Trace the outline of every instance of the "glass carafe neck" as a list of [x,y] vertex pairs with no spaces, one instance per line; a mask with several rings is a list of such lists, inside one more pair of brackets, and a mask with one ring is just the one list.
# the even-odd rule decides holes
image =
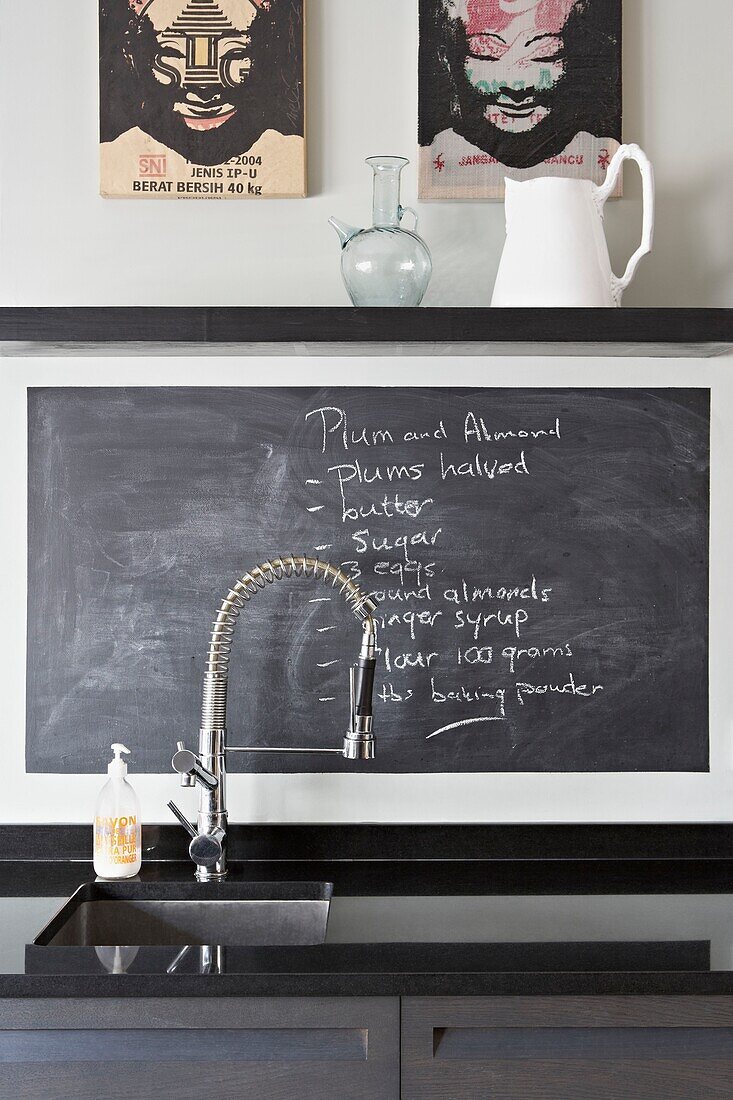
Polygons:
[[400,222],[400,178],[402,170],[409,162],[406,158],[381,156],[367,159],[366,163],[372,167],[374,173],[373,222],[375,227],[397,227]]

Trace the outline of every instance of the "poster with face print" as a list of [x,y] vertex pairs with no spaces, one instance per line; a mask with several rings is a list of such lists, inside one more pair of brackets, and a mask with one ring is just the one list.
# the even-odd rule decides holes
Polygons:
[[424,199],[503,199],[505,177],[521,180],[547,175],[604,180],[609,162],[621,140],[622,95],[621,62],[622,0],[420,0],[419,142],[420,146],[420,196]]
[[306,191],[304,108],[304,0],[100,0],[100,159],[101,193],[104,197],[178,199],[236,199],[303,196]]

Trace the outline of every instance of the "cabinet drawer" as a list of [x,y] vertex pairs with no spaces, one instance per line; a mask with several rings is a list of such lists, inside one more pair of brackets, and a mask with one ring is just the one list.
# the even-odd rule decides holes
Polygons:
[[406,998],[402,1009],[402,1095],[405,1100],[489,1100],[493,1097],[509,1100],[587,1100],[598,1092],[606,1100],[733,1100],[733,998],[544,998]]
[[116,1100],[122,1095],[159,1100],[185,1100],[210,1095],[222,1100],[252,1096],[282,1100],[299,1100],[308,1095],[334,1100],[347,1096],[375,1100],[397,1100],[399,1093],[399,1007],[397,999],[226,999],[209,1000],[9,1001],[0,1003],[0,1099],[5,1100]]

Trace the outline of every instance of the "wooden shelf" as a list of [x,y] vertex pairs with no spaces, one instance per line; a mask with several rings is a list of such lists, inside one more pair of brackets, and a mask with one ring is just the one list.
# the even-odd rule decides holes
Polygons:
[[0,307],[0,346],[5,355],[92,349],[98,354],[171,353],[181,348],[196,354],[275,353],[355,353],[406,354],[532,354],[646,356],[714,356],[733,350],[733,309],[531,309],[448,308],[362,309],[343,307]]

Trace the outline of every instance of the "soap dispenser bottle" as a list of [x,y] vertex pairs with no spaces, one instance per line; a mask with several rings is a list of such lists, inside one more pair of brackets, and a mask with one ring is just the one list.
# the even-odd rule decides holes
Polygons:
[[123,879],[135,876],[140,871],[142,858],[140,811],[137,795],[127,779],[127,764],[122,758],[122,753],[129,754],[130,750],[121,744],[112,744],[112,749],[114,756],[107,769],[109,777],[101,791],[96,804],[94,820],[94,869],[97,876],[106,879]]

